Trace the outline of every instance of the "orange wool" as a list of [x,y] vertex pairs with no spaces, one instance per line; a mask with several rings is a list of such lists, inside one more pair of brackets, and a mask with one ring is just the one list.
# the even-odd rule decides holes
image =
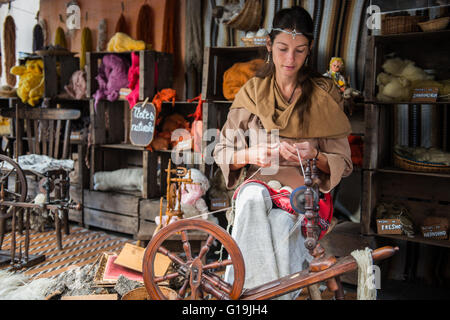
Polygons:
[[228,100],[232,101],[237,93],[244,84],[251,78],[255,76],[256,71],[264,65],[264,60],[260,59],[255,59],[248,62],[236,63],[224,73],[223,80],[223,91],[224,97]]

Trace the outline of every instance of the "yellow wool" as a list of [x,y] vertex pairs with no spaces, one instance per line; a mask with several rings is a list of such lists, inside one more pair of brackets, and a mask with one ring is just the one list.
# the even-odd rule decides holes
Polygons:
[[144,41],[135,40],[130,37],[124,33],[118,32],[112,37],[108,43],[107,47],[107,51],[110,52],[118,52],[139,51],[144,50],[146,49],[146,45]]
[[10,71],[11,73],[20,77],[18,86],[17,91],[17,96],[21,99],[23,103],[27,103],[32,106],[35,106],[42,97],[44,92],[44,82],[43,65],[43,61],[39,59],[40,60],[28,60],[24,66],[14,66]]

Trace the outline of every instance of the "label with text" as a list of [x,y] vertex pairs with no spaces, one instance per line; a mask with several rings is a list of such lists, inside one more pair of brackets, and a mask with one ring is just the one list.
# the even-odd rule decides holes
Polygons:
[[398,219],[377,219],[376,222],[377,222],[377,226],[378,234],[394,234],[401,235],[403,231],[401,221]]
[[143,103],[137,103],[131,111],[130,141],[133,145],[147,147],[152,141],[154,136],[156,117],[156,110],[154,105],[150,103],[143,105]]

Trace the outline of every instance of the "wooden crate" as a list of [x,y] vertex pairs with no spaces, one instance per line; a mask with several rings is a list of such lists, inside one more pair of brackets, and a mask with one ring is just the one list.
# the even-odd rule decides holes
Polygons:
[[419,227],[425,218],[429,216],[438,216],[450,218],[450,194],[448,191],[450,188],[450,175],[442,174],[426,174],[410,172],[392,169],[393,170],[383,169],[385,170],[373,171],[365,170],[363,178],[363,196],[361,221],[362,233],[368,235],[375,235],[377,231],[375,217],[377,204],[382,201],[399,203],[405,205],[409,210],[417,230],[414,238],[408,238],[405,236],[391,236],[394,238],[450,247],[450,241],[430,240],[422,239]]
[[106,230],[114,231],[133,235],[137,234],[138,230],[139,213],[138,209],[139,203],[139,196],[123,194],[112,192],[101,192],[88,190],[84,190],[84,222],[87,227],[91,226],[100,228]]
[[[71,199],[75,202],[80,204],[83,205],[83,188],[79,185],[71,185],[69,190],[70,198]],[[82,206],[81,210],[69,210],[69,221],[76,222],[82,225],[84,221],[83,216],[83,208]]]
[[[164,170],[167,168],[169,159],[171,158],[171,151],[167,152],[159,151],[153,152],[141,147],[134,146],[130,144],[109,144],[105,145],[95,145],[91,146],[90,190],[93,190],[94,186],[93,177],[96,172],[105,171],[113,171],[126,168],[142,168],[144,177],[143,190],[140,197],[147,199],[158,197],[166,192],[167,183],[166,182],[167,174]],[[163,168],[159,176],[158,174],[158,168]]]
[[206,47],[204,50],[204,61],[202,87],[202,98],[205,100],[215,100],[222,101],[226,100],[223,94],[223,76],[226,70],[233,66],[233,64],[240,62],[246,62],[257,58],[264,59],[266,58],[267,50],[265,47]]
[[[173,54],[145,50],[147,51],[139,51],[140,61],[140,75],[139,99],[143,100],[148,97],[152,100],[155,94],[159,91],[165,88],[171,88],[173,85]],[[129,61],[131,67],[131,52],[115,53],[117,52],[88,52],[86,56],[87,68],[87,94],[88,98],[92,98],[98,88],[98,83],[96,79],[101,62],[104,56],[111,54],[120,56]]]
[[90,114],[91,134],[92,144],[98,145],[99,144],[115,144],[124,142],[126,138],[125,129],[125,122],[124,120],[126,112],[129,108],[128,102],[122,100],[118,100],[114,102],[104,101],[99,101],[96,108],[95,105],[94,100],[90,100]]
[[44,93],[44,98],[53,98],[60,94],[65,92],[64,86],[68,85],[72,76],[74,72],[80,70],[80,59],[71,55],[43,55],[45,83],[44,81],[44,85],[45,86]]

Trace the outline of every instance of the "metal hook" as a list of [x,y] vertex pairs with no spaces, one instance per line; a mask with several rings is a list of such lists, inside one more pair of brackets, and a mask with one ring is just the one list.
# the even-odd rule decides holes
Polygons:
[[88,11],[86,11],[85,17],[86,23],[88,20]]
[[123,14],[125,10],[125,6],[123,0],[121,3],[122,11]]

